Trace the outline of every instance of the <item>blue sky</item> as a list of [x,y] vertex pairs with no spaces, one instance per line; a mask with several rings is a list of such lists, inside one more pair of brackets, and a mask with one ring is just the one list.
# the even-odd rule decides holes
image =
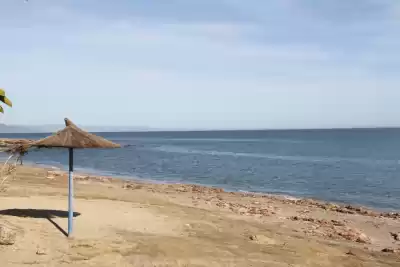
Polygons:
[[66,115],[80,124],[143,126],[161,128],[303,128],[377,126],[400,126],[400,1],[376,0],[319,1],[301,0],[145,0],[56,0],[1,0],[0,5],[0,87],[5,88],[15,107],[7,109],[1,120],[8,124],[58,124]]

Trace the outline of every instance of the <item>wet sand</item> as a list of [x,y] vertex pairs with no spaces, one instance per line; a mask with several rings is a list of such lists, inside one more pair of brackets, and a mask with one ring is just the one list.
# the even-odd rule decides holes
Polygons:
[[37,266],[336,266],[400,266],[400,213],[383,213],[359,207],[338,205],[310,200],[295,199],[281,196],[234,193],[225,192],[220,189],[189,185],[153,184],[77,174],[75,181],[75,202],[74,237],[67,239],[63,233],[67,228],[67,175],[61,172],[42,168],[19,166],[15,177],[7,180],[0,192],[0,225],[16,235],[14,244],[0,245],[0,267],[32,265]]

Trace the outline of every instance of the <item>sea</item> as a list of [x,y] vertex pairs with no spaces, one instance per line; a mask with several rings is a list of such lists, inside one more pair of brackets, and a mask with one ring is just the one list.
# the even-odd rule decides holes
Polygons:
[[[329,201],[367,206],[384,210],[400,210],[400,129],[353,129],[349,130],[308,130],[274,131],[209,131],[187,132],[122,132],[98,134],[122,145],[122,149],[94,150],[75,150],[75,170],[81,172],[164,183],[188,183],[219,187],[229,191],[269,193],[311,198]],[[24,158],[24,162],[67,169],[67,149],[41,149],[29,152]],[[19,138],[38,139],[49,134],[0,134],[0,138]]]

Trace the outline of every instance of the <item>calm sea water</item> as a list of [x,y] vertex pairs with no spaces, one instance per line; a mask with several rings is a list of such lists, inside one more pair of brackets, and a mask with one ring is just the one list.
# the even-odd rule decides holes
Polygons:
[[[175,182],[194,183],[222,187],[228,190],[236,190],[275,193],[365,205],[385,209],[400,209],[400,129],[362,129],[356,130],[272,131],[183,132],[117,133],[104,133],[100,135],[127,146],[121,149],[109,150],[80,150],[75,153],[75,165],[77,170],[99,174],[140,178],[163,182]],[[67,149],[31,151],[26,157],[25,161],[65,168],[67,163]],[[1,134],[0,137],[27,138],[42,138],[45,134]]]

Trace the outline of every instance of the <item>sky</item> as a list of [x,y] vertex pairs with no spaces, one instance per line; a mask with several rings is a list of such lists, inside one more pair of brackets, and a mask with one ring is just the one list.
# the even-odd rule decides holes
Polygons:
[[134,126],[169,129],[252,129],[362,127],[400,126],[400,0],[269,0],[83,0],[0,0],[0,88],[4,88],[14,105],[12,109],[6,108],[0,121],[7,124],[30,125],[61,124],[66,116],[83,125]]

